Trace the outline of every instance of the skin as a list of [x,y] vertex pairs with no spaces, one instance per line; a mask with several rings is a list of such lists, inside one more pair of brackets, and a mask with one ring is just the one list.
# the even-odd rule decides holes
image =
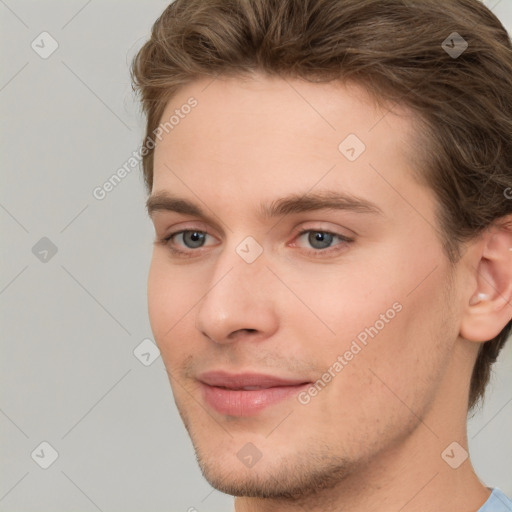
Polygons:
[[[477,478],[468,458],[455,470],[440,455],[453,441],[467,449],[466,423],[469,382],[480,341],[496,335],[512,316],[510,297],[512,260],[510,230],[490,229],[466,247],[463,258],[453,269],[444,255],[436,227],[434,194],[412,177],[415,170],[414,147],[416,136],[414,115],[395,107],[393,113],[379,107],[357,85],[317,84],[256,74],[249,78],[221,78],[195,81],[182,88],[167,105],[164,120],[194,95],[199,105],[156,144],[153,193],[167,192],[191,201],[206,210],[211,220],[160,209],[152,212],[156,236],[148,284],[149,319],[169,377],[176,404],[193,443],[204,476],[217,489],[236,496],[236,511],[403,511],[408,512],[477,511],[491,493]],[[257,372],[315,382],[351,345],[352,341],[398,302],[402,308],[326,386],[304,406],[294,396],[251,417],[222,416],[204,402],[197,377],[202,371]],[[259,216],[259,205],[293,193],[318,192],[324,189],[344,192],[374,202],[382,212],[378,214],[324,209],[267,219]],[[329,249],[318,249],[307,235],[297,236],[297,229],[331,232],[354,239],[350,244],[334,237]],[[339,143],[353,132],[366,144],[366,150],[352,163],[338,149]],[[264,249],[261,255],[249,265],[235,249],[249,235]],[[167,242],[159,241],[168,235],[185,229],[205,231],[204,245],[198,250],[179,234]],[[249,469],[236,456],[246,443],[254,444],[262,458]],[[488,300],[477,300],[477,293],[485,293]],[[170,248],[186,252],[177,256]]]

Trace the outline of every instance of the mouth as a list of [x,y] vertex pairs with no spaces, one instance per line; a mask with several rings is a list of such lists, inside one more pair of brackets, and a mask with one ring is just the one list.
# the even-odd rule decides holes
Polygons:
[[220,414],[239,417],[254,416],[269,407],[295,396],[312,383],[303,379],[287,379],[258,373],[231,374],[224,372],[216,371],[202,374],[198,377],[202,390],[203,399],[208,405]]

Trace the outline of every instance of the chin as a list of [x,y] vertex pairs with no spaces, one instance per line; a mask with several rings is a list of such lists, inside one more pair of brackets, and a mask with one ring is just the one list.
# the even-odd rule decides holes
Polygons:
[[245,467],[235,455],[228,456],[226,452],[213,454],[204,449],[200,449],[194,444],[198,463],[202,474],[212,487],[226,494],[239,497],[246,497],[287,500],[291,501],[302,500],[307,497],[312,497],[319,491],[335,487],[351,473],[350,469],[353,465],[348,460],[330,455],[318,453],[303,453],[295,452],[289,455],[265,460],[265,455],[251,468]]

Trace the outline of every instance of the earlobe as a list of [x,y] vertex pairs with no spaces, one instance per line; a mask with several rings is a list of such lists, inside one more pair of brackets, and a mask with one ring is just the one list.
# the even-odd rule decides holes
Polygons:
[[471,298],[469,304],[471,306],[473,306],[481,302],[488,301],[490,300],[491,296],[488,294],[480,292],[479,292]]
[[477,264],[473,267],[476,286],[470,297],[461,322],[460,335],[469,341],[486,342],[496,337],[512,318],[512,216],[508,216],[491,226],[482,236],[482,240],[480,244],[475,245],[475,250],[478,251]]

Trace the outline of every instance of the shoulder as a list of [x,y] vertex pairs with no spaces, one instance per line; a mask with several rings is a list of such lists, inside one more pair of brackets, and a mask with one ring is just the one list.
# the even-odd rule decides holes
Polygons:
[[484,504],[477,512],[512,512],[512,500],[505,495],[499,488],[493,488],[491,494],[488,499]]

